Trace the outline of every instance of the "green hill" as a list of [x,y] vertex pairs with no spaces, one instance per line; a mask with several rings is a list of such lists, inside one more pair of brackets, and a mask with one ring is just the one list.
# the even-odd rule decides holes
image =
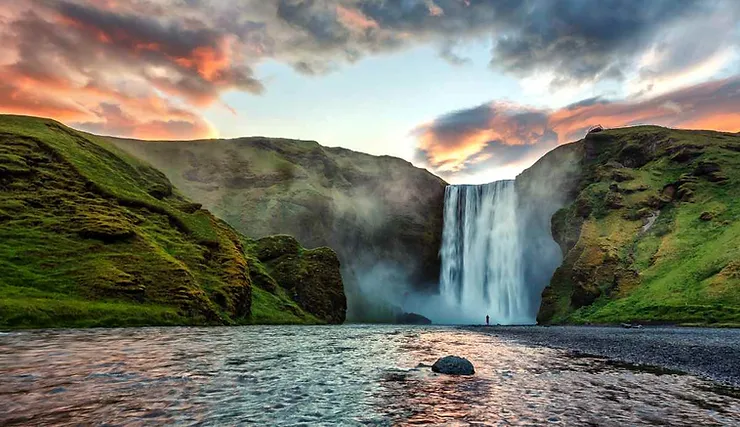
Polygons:
[[[162,173],[123,152],[101,138],[78,132],[51,120],[19,116],[0,115],[0,327],[51,327],[206,324],[342,322],[346,306],[337,257],[329,248],[306,250],[297,245],[262,262],[259,249],[272,242],[248,240],[199,205],[182,196]],[[309,272],[317,279],[310,283],[291,279]]]
[[280,233],[289,233],[308,246],[328,246],[336,251],[342,263],[342,271],[349,304],[348,318],[355,321],[394,321],[404,294],[410,290],[436,291],[439,275],[439,249],[441,242],[445,181],[399,158],[369,155],[341,148],[324,147],[313,141],[257,137],[195,141],[143,141],[108,138],[119,148],[150,163],[163,172],[187,196],[198,201],[243,234],[255,238]]
[[689,324],[740,324],[740,135],[720,132],[675,130],[651,126],[640,126],[592,133],[567,149],[579,153],[580,174],[569,203],[552,217],[552,234],[563,250],[564,260],[544,292],[538,319],[541,323],[584,323],[657,322]]

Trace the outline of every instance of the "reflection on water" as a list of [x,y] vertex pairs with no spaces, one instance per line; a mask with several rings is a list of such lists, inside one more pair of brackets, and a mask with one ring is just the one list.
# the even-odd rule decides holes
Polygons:
[[[593,358],[575,358],[557,350],[529,347],[473,332],[445,328],[376,326],[278,327],[256,326],[235,328],[160,328],[29,332],[0,334],[0,425],[57,424],[159,424],[167,422],[184,424],[397,425],[439,424],[452,425],[625,425],[634,424],[671,425],[740,425],[740,401],[736,394],[715,392],[711,384],[691,376],[634,371]],[[477,369],[474,377],[451,377],[431,373],[429,367],[439,355],[456,354],[469,358]]]

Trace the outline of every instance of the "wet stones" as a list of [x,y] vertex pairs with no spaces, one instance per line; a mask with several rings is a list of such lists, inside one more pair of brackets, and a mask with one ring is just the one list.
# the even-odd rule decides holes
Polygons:
[[452,375],[473,375],[475,372],[474,368],[471,362],[465,358],[450,355],[439,359],[432,365],[432,372]]

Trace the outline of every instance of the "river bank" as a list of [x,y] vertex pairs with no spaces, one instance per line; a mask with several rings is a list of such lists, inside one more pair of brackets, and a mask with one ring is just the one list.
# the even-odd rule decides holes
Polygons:
[[592,326],[554,326],[550,327],[528,326],[470,326],[463,329],[493,335],[499,338],[525,344],[567,350],[574,356],[589,355],[604,357],[629,364],[653,366],[698,375],[726,385],[740,387],[740,366],[737,362],[740,358],[740,328],[724,328],[649,327],[631,328]]
[[[517,333],[530,335],[546,328],[491,328],[491,334],[445,326],[354,325],[326,326],[271,326],[112,328],[18,331],[0,335],[0,425],[75,425],[79,424],[154,425],[421,425],[582,425],[617,426],[630,425],[740,425],[740,397],[731,389],[692,375],[663,375],[659,372],[641,371],[600,358],[571,356],[569,352],[514,340]],[[476,367],[474,376],[438,375],[430,367],[440,357],[451,354],[465,357]]]

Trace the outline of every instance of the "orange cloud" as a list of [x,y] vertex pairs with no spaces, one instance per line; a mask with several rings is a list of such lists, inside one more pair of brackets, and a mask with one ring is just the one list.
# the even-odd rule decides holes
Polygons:
[[367,17],[359,11],[345,7],[341,5],[336,5],[336,11],[338,20],[348,28],[365,31],[370,28],[378,28],[379,26],[377,22]]
[[214,130],[196,113],[174,106],[171,102],[152,91],[136,96],[91,82],[80,84],[72,80],[54,76],[37,77],[23,74],[12,66],[0,67],[0,73],[8,79],[0,84],[0,112],[50,117],[90,131],[107,134],[148,139],[182,139],[207,138],[215,136]]
[[211,138],[216,136],[215,131],[206,123],[196,115],[185,111],[174,109],[164,109],[154,100],[146,100],[135,103],[137,108],[143,108],[144,114],[138,114],[142,111],[132,111],[128,108],[119,104],[101,104],[95,111],[100,120],[92,122],[73,122],[72,125],[95,133],[111,135],[123,135],[135,138],[155,140],[188,139]]
[[194,108],[209,105],[219,100],[222,91],[250,85],[258,89],[260,83],[250,77],[250,70],[237,63],[242,61],[235,52],[235,39],[190,23],[180,27],[164,25],[153,19],[116,10],[117,2],[101,1],[91,5],[62,1],[58,2],[34,2],[34,7],[8,10],[4,15],[2,33],[5,48],[9,53],[0,65],[0,112],[51,117],[90,131],[118,136],[151,139],[188,139],[214,137],[215,131]]
[[581,138],[590,126],[597,124],[607,127],[617,127],[641,124],[655,124],[671,127],[693,129],[712,129],[731,132],[740,131],[740,75],[730,78],[708,82],[674,91],[651,99],[612,101],[596,98],[587,100],[556,110],[539,110],[507,103],[495,102],[450,113],[417,128],[414,132],[417,138],[416,160],[430,167],[436,172],[453,179],[455,174],[466,175],[477,174],[486,169],[519,166],[519,170],[530,165],[542,154],[555,146]]

